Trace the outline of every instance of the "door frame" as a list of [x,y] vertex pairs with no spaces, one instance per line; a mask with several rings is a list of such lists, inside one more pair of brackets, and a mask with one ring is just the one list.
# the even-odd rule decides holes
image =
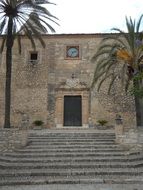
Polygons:
[[89,127],[88,123],[89,119],[89,90],[88,88],[84,88],[76,89],[78,88],[70,89],[65,88],[61,87],[63,88],[58,88],[56,94],[56,99],[55,116],[55,127],[58,128],[64,128],[64,96],[81,96],[82,101],[81,105],[82,113],[82,126],[78,126],[81,128],[87,128]]

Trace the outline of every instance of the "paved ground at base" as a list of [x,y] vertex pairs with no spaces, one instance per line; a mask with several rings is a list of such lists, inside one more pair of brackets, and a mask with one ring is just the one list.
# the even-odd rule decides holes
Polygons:
[[120,184],[120,185],[113,184],[109,185],[105,184],[104,185],[98,184],[92,184],[90,185],[32,185],[28,186],[30,185],[24,186],[6,186],[0,187],[0,190],[143,190],[143,185],[136,184],[128,185],[129,184],[124,185]]

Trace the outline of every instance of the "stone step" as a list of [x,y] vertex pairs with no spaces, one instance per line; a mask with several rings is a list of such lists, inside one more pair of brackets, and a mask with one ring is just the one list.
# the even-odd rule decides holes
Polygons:
[[102,132],[91,132],[93,133],[86,132],[88,133],[79,131],[69,132],[63,132],[61,129],[61,132],[54,132],[54,133],[50,131],[43,132],[45,131],[43,130],[42,130],[40,131],[29,132],[29,136],[38,136],[36,137],[41,136],[55,137],[59,136],[57,137],[65,137],[67,136],[72,137],[70,136],[74,137],[72,136],[79,137],[88,137],[103,136],[115,136],[115,131],[113,132],[106,132],[108,131],[104,132],[106,131]]
[[87,139],[108,139],[106,140],[110,139],[114,139],[116,138],[115,135],[97,135],[87,136],[83,136],[71,135],[59,136],[58,134],[54,136],[48,135],[50,136],[44,135],[41,136],[35,135],[36,136],[32,135],[34,136],[28,135],[28,138],[33,139],[41,139],[41,137],[44,139],[51,139],[49,140],[57,139],[61,140],[62,139],[80,139],[78,140],[82,139],[80,140]]
[[24,153],[17,152],[7,153],[2,154],[5,156],[21,158],[26,157],[24,158],[29,157],[38,157],[36,158],[41,157],[39,158],[46,157],[61,157],[59,158],[64,157],[88,157],[86,156],[91,157],[108,157],[113,156],[111,157],[115,156],[113,157],[120,156],[125,156],[129,154],[130,153],[122,152],[98,152],[94,151],[96,152],[91,151],[90,153],[90,151],[86,152],[58,152],[54,151],[56,152],[38,153],[40,152],[31,153],[33,152],[26,153],[22,152]]
[[90,130],[89,128],[85,130],[82,129],[82,130],[73,129],[69,130],[70,129],[66,130],[62,129],[56,130],[58,129],[54,130],[53,129],[47,130],[49,129],[45,130],[47,129],[43,130],[45,129],[39,131],[35,130],[30,130],[30,135],[47,135],[51,134],[53,135],[57,134],[62,135],[67,135],[65,134],[70,135],[74,134],[77,135],[81,135],[79,134],[83,135],[88,136],[86,135],[106,134],[113,135],[115,134],[115,130],[94,130],[96,129]]
[[[55,139],[59,140],[66,139],[72,139],[70,140],[74,139],[72,140],[76,139],[74,140],[79,139],[80,140],[89,139],[93,139],[93,140],[97,139],[101,140],[99,139],[103,140],[101,139],[108,139],[106,140],[110,139],[114,139],[117,137],[113,136],[99,136],[101,135],[97,136],[58,136],[58,135],[54,137],[55,136],[46,136],[42,135],[42,139],[48,139],[52,140]],[[29,139],[41,139],[41,136],[36,136],[32,135],[34,136],[28,136]]]
[[99,162],[97,163],[92,161],[88,162],[73,162],[75,161],[69,162],[53,162],[41,163],[43,162],[37,163],[24,163],[22,162],[18,164],[16,163],[14,163],[0,162],[0,168],[3,169],[10,169],[8,170],[15,169],[19,170],[24,169],[50,169],[54,168],[61,169],[73,169],[86,168],[88,169],[93,168],[97,169],[98,168],[106,168],[104,169],[111,168],[137,168],[142,167],[143,169],[143,159],[142,161],[130,162]]
[[99,152],[97,151],[115,151],[113,150],[117,151],[121,151],[125,152],[125,151],[129,152],[130,151],[131,153],[131,150],[126,148],[127,149],[120,147],[109,147],[99,146],[101,147],[94,146],[86,147],[88,146],[83,147],[85,146],[76,147],[70,146],[35,146],[31,145],[33,146],[29,145],[31,146],[26,147],[23,149],[17,149],[14,151],[19,152],[44,152],[42,151],[47,152],[48,150],[48,152],[53,150],[54,151],[66,151],[70,150],[72,151],[76,150],[74,151],[80,150],[78,151],[82,150],[80,151],[85,150],[85,151],[87,150],[91,151],[91,150]]
[[53,133],[55,134],[50,133],[40,134],[41,133],[37,134],[30,134],[30,132],[28,136],[32,138],[38,137],[37,138],[43,137],[44,138],[69,138],[67,137],[72,138],[103,138],[103,137],[107,138],[105,137],[110,138],[108,137],[113,138],[115,138],[116,134],[115,136],[115,133],[91,133],[92,134],[86,133],[88,134],[84,133],[80,133],[81,132],[77,133],[62,133],[64,134],[60,133]]
[[114,149],[112,148],[105,149],[104,147],[104,149],[102,148],[103,149],[91,148],[87,149],[85,148],[73,149],[75,148],[70,149],[72,148],[67,149],[65,148],[66,149],[60,148],[59,149],[55,148],[57,149],[53,148],[54,149],[48,148],[44,148],[46,149],[29,149],[17,150],[15,153],[15,154],[20,153],[24,154],[27,153],[40,153],[38,154],[45,153],[59,152],[68,153],[68,152],[72,153],[81,152],[79,153],[84,152],[122,152],[120,153],[126,152],[126,154],[130,154],[127,151],[119,148]]
[[113,175],[111,176],[115,175],[118,176],[122,175],[131,176],[143,176],[143,169],[141,168],[135,169],[137,168],[120,168],[120,171],[119,168],[108,168],[108,170],[106,170],[103,168],[94,169],[96,168],[91,168],[85,169],[87,168],[77,169],[59,169],[55,168],[57,169],[31,169],[11,170],[7,169],[9,170],[2,169],[4,170],[0,170],[0,177],[2,178],[6,177],[10,177],[15,176],[15,177],[20,176],[55,176],[53,177],[64,176],[100,176],[109,175],[107,176]]
[[103,143],[101,144],[106,143],[114,143],[115,141],[110,139],[108,140],[98,140],[100,139],[92,140],[93,139],[85,140],[87,139],[79,140],[78,139],[74,140],[70,139],[66,140],[65,139],[59,140],[55,140],[57,139],[52,140],[44,139],[46,140],[42,139],[35,139],[37,140],[35,140],[30,141],[29,139],[29,143],[30,142],[33,144],[40,143],[38,144],[44,143],[42,144],[46,144],[50,143],[48,144],[56,143],[60,143],[58,144],[63,143],[69,143],[70,144],[75,143],[73,144],[80,143],[87,143],[85,144],[90,143],[95,143],[93,144],[99,143]]
[[110,135],[114,136],[115,134],[115,130],[88,130],[90,129],[84,130],[79,130],[75,129],[77,130],[70,129],[72,130],[67,130],[67,131],[62,129],[61,131],[61,129],[57,130],[53,130],[49,129],[51,130],[31,130],[30,132],[30,136],[58,136],[56,135],[61,136],[67,136],[65,135],[72,136],[70,135],[79,136],[89,136],[104,135],[110,136]]
[[[99,139],[108,139],[106,140],[111,139],[115,139],[115,136],[110,136],[112,135],[108,136],[110,135],[106,136],[101,135],[103,136],[99,135],[95,136],[75,136],[77,135],[71,136],[62,136],[56,135],[58,136],[42,136],[42,139],[47,139],[51,140],[55,139],[59,140],[64,139],[68,140],[66,139],[74,139],[72,140],[77,139],[81,140],[86,139],[94,139],[92,140]],[[41,136],[36,136],[32,135],[34,136],[28,136],[29,139],[41,139]]]
[[136,156],[136,155],[112,156],[102,157],[104,156],[95,157],[94,155],[93,157],[86,155],[88,156],[78,156],[80,157],[73,156],[65,157],[63,156],[59,157],[55,156],[51,157],[18,157],[18,158],[15,156],[9,157],[11,156],[0,156],[0,162],[7,162],[12,163],[10,162],[17,163],[22,163],[20,162],[27,163],[37,163],[42,162],[40,163],[61,162],[92,162],[90,161],[99,162],[130,162],[139,161],[143,161],[143,156],[141,155]]
[[124,183],[132,182],[136,182],[143,178],[143,156],[140,152],[136,151],[132,152],[128,149],[122,147],[115,143],[115,135],[113,131],[102,131],[98,132],[94,130],[88,131],[90,130],[73,130],[75,131],[69,130],[51,130],[31,130],[30,134],[28,138],[28,145],[22,149],[18,149],[14,152],[6,152],[1,154],[0,159],[0,185],[11,185],[42,184],[46,183],[51,184],[68,184],[73,183],[77,184],[82,183],[105,183],[105,181],[115,181],[120,183],[124,181]]
[[74,145],[72,146],[77,145],[83,145],[81,146],[89,144],[87,145],[113,145],[116,143],[112,142],[101,142],[103,141],[100,142],[96,141],[98,142],[92,141],[94,142],[55,142],[57,141],[53,142],[40,142],[36,141],[38,142],[34,141],[36,142],[30,142],[31,145],[41,145],[45,146],[50,145]]
[[69,145],[42,145],[44,146],[40,145],[36,145],[30,144],[29,145],[25,147],[22,149],[16,149],[15,152],[25,152],[32,151],[39,152],[46,151],[44,152],[55,151],[66,151],[64,152],[69,151],[89,151],[87,150],[92,151],[98,151],[96,152],[103,151],[116,151],[114,152],[119,151],[128,151],[126,152],[132,151],[128,148],[126,148],[119,146],[106,145],[104,146],[105,145],[100,146],[96,145],[74,145],[76,146],[71,145],[67,144]]
[[7,179],[5,179],[3,178],[0,182],[0,186],[4,186],[25,185],[38,185],[43,184],[41,185],[48,184],[143,184],[143,180],[141,175],[141,177],[137,176],[129,176],[127,179],[127,177],[123,175],[116,179],[115,177],[110,175],[111,176],[104,176],[104,178],[100,176],[93,176],[95,177],[89,176],[91,177],[85,176],[87,177],[82,176],[74,177],[75,176],[69,177],[61,177],[59,176],[55,178],[54,177],[50,177],[42,176],[44,177],[38,176],[34,176],[23,177],[19,176],[15,178],[16,177],[11,177]]
[[111,142],[109,141],[114,142],[115,142],[115,138],[104,138],[106,137],[100,138],[95,138],[97,137],[93,138],[67,138],[69,137],[65,138],[40,138],[34,137],[36,138],[28,138],[28,141],[36,142],[40,142],[38,141],[43,142],[88,142],[86,143],[90,142],[88,143],[93,142],[103,142],[101,141],[106,142]]
[[[118,148],[123,148],[124,150],[128,150],[126,147],[126,149],[122,147],[118,146],[120,145],[114,144],[108,144],[110,145],[104,144],[106,145],[102,144],[94,145],[90,144],[92,145],[87,144],[83,145],[85,144],[77,145],[69,145],[71,144],[62,145],[58,144],[60,145],[47,145],[45,146],[36,144],[35,146],[35,144],[31,144],[29,143],[27,147],[25,147],[26,150],[31,149],[29,150],[34,149],[40,150],[43,149],[45,149],[43,150],[51,148],[52,149],[69,149],[67,148],[71,149],[90,148],[88,149],[93,148],[97,149],[104,148],[112,148],[110,149],[115,148],[115,149]],[[21,151],[25,149],[20,149]]]
[[113,137],[85,137],[81,138],[77,137],[60,137],[62,138],[56,137],[52,137],[54,138],[48,137],[41,137],[43,138],[39,137],[28,137],[28,139],[35,141],[43,140],[46,141],[46,140],[51,141],[55,140],[60,141],[64,141],[62,140],[66,141],[70,140],[71,141],[77,141],[75,140],[80,141],[88,141],[93,140],[98,141],[103,140],[103,141],[107,140],[107,141],[111,140],[115,140],[115,138]]

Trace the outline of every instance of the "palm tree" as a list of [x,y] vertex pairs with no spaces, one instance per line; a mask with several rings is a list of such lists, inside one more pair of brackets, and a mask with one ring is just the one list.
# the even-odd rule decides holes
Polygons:
[[[50,30],[51,32],[55,32],[54,28],[49,24],[47,23],[50,21],[55,22],[57,25],[56,20],[57,18],[50,13],[46,8],[42,7],[39,3],[35,3],[35,1],[31,0],[1,0],[0,3],[0,34],[3,38],[0,51],[2,52],[5,45],[6,47],[6,73],[5,94],[5,113],[4,128],[9,128],[11,127],[10,122],[10,118],[11,96],[11,85],[12,63],[12,50],[15,39],[17,39],[17,40],[19,47],[19,52],[21,52],[21,35],[18,34],[25,34],[31,42],[33,48],[36,48],[34,38],[37,38],[41,43],[44,48],[46,46],[45,45],[43,40],[41,36],[41,33],[45,33],[49,31]],[[50,4],[49,0],[45,0],[44,4]]]
[[100,46],[97,51],[95,55],[93,56],[92,61],[97,62],[96,66],[92,86],[93,88],[96,83],[99,91],[101,86],[105,80],[109,79],[110,83],[109,84],[109,93],[112,87],[115,82],[121,82],[121,84],[124,88],[126,92],[129,91],[130,85],[133,82],[133,87],[132,91],[135,96],[137,126],[143,126],[143,98],[142,94],[143,90],[142,82],[143,74],[143,34],[140,29],[142,22],[143,15],[141,15],[138,22],[126,17],[126,22],[127,32],[117,28],[112,29],[115,33],[106,35],[101,42]]

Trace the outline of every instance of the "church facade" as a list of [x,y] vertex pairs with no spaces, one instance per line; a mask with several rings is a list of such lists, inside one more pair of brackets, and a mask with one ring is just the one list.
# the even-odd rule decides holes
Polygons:
[[[37,41],[37,47],[35,51],[33,50],[29,41],[23,35],[22,46],[22,52],[19,56],[17,44],[14,44],[13,53],[12,80],[11,120],[12,126],[19,126],[22,120],[23,115],[27,116],[30,126],[36,120],[42,120],[47,128],[53,128],[78,127],[87,128],[98,123],[98,120],[107,120],[109,125],[114,125],[116,114],[120,114],[122,116],[124,123],[126,129],[134,127],[136,125],[135,116],[135,109],[133,96],[125,95],[120,86],[116,85],[114,86],[110,95],[107,94],[108,86],[108,81],[105,83],[99,92],[95,88],[91,90],[91,85],[93,78],[96,63],[91,62],[91,58],[95,54],[98,47],[104,36],[110,34],[57,34],[53,35],[42,35],[46,45],[46,48],[42,48],[41,44]],[[0,126],[3,127],[4,113],[4,99],[5,77],[5,50],[0,58]]]

